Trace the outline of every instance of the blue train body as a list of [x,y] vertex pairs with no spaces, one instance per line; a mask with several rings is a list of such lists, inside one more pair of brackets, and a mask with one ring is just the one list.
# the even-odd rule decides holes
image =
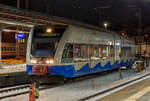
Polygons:
[[[58,66],[48,66],[48,74],[51,75],[55,75],[65,77],[76,77],[78,76],[90,74],[104,71],[115,69],[120,67],[132,65],[134,62],[134,60],[130,59],[132,60],[126,60],[126,62],[121,61],[121,62],[120,64],[117,60],[112,66],[110,62],[110,61],[106,64],[103,66],[101,66],[101,62],[100,62],[95,66],[92,68],[89,67],[89,64],[87,64],[81,68],[82,69],[76,71],[74,68],[74,65],[64,65],[60,66],[62,65]],[[34,75],[34,73],[32,71],[32,67],[31,65],[27,65],[27,74],[30,75]]]

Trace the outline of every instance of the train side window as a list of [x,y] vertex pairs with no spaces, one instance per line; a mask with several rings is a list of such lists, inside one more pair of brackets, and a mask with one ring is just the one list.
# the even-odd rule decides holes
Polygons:
[[88,57],[88,45],[80,45],[81,50],[80,48],[81,51],[80,55],[82,55],[78,57],[85,59],[89,58]]
[[99,60],[100,59],[99,54],[99,46],[97,45],[93,45],[92,47],[88,47],[91,49],[92,54],[91,55],[91,59],[94,60]]
[[126,47],[122,47],[121,51],[122,53],[122,57],[126,57],[127,55],[127,48]]
[[[105,58],[109,57],[113,57],[114,55],[114,46],[109,46],[103,45],[99,45],[98,52],[99,56],[98,54],[99,58],[107,59]],[[95,52],[97,49],[98,48],[95,48]]]
[[87,44],[74,44],[74,61],[77,62],[87,62],[89,57],[89,53],[90,49],[89,51],[89,45]]
[[102,55],[102,46],[99,46],[99,56],[101,59]]
[[113,57],[114,57],[114,46],[110,46],[110,55],[108,56]]
[[123,46],[122,48],[121,46],[121,57],[123,57],[125,53],[124,50]]
[[74,44],[74,49],[73,47],[74,51],[74,58],[80,58],[81,56],[81,46],[78,44]]
[[132,51],[131,47],[128,47],[128,56],[131,57],[132,55]]
[[67,43],[64,48],[63,54],[62,57],[62,63],[69,63],[73,62],[73,45],[68,43]]
[[132,56],[132,52],[131,47],[122,47],[121,51],[122,49],[122,56],[127,57],[128,57]]
[[89,56],[93,57],[94,55],[94,45],[89,45],[88,49],[90,50],[88,50]]
[[106,49],[108,48],[106,46],[102,46],[102,58],[104,58],[105,59],[107,55],[106,53],[107,53]]
[[106,46],[106,57],[109,57],[110,49],[110,47],[108,46]]
[[96,44],[94,47],[94,57],[98,57],[99,59],[99,48]]

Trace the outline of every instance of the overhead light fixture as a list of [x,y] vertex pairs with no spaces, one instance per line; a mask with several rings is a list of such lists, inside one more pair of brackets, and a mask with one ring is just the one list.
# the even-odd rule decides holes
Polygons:
[[52,32],[52,28],[47,28],[46,31],[47,33],[51,33]]

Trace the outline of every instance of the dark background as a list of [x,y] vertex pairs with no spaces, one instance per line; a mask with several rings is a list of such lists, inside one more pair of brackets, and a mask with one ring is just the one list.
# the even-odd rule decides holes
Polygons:
[[[70,19],[76,20],[82,22],[95,25],[98,26],[99,24],[102,28],[103,22],[108,22],[109,24],[109,29],[112,30],[119,32],[120,31],[124,31],[127,33],[131,33],[136,34],[139,23],[139,8],[141,11],[141,20],[142,24],[141,27],[143,31],[142,32],[144,33],[149,32],[150,14],[150,0],[29,0],[29,10],[41,12],[56,16],[63,17]],[[16,7],[17,5],[17,0],[0,0],[0,3]],[[21,4],[20,7],[21,9],[25,9],[26,2],[24,1],[26,0],[20,0]],[[104,7],[108,7],[109,8],[101,9]],[[100,23],[99,21],[100,19]]]

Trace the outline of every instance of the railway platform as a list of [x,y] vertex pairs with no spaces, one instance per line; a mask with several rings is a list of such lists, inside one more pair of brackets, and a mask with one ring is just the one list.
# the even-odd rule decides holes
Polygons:
[[26,74],[26,64],[21,60],[14,60],[16,59],[12,60],[8,60],[8,59],[4,61],[3,62],[2,60],[3,64],[1,64],[0,69],[0,88],[3,87],[13,86],[16,85],[29,83],[29,78]]
[[123,88],[123,89],[111,94],[100,99],[94,101],[150,101],[150,78],[147,79],[140,82],[129,86],[125,88]]
[[26,66],[24,60],[12,59],[2,59],[2,63],[0,67],[0,76],[8,74],[7,75],[14,73],[25,72],[26,70]]
[[2,63],[0,70],[0,76],[8,74],[8,75],[14,73],[25,72],[26,71],[26,67],[25,66],[27,65],[23,64],[9,64],[5,65],[7,64],[3,65]]

